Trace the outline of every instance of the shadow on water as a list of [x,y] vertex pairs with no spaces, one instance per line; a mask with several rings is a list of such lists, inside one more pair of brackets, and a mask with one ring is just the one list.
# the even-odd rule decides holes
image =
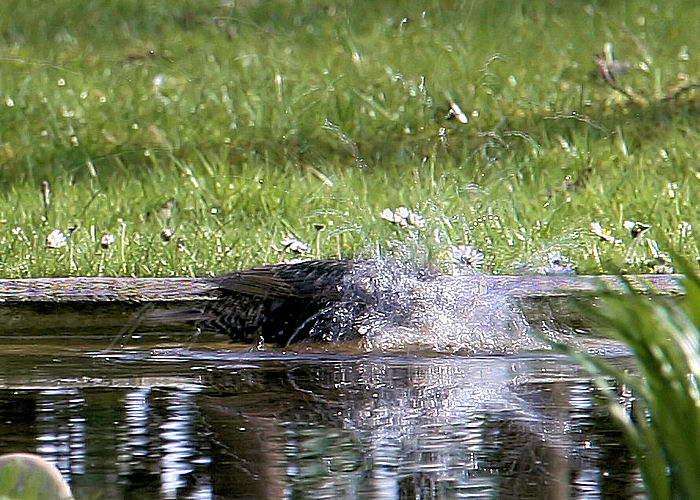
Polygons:
[[[591,381],[565,358],[545,352],[490,356],[325,353],[260,351],[221,342],[221,337],[162,334],[135,335],[123,348],[106,351],[116,332],[63,335],[50,328],[51,335],[3,334],[0,338],[0,453],[23,451],[38,453],[60,467],[78,498],[570,498],[643,496],[641,482],[630,455],[605,412],[590,402]],[[613,360],[623,366],[630,361],[622,355]]]

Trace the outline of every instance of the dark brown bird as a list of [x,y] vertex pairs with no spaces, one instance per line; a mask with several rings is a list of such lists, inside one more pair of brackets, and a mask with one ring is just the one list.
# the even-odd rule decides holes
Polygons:
[[[348,301],[351,305],[344,304],[342,300],[352,286],[351,277],[356,263],[342,260],[320,261],[309,260],[296,263],[261,266],[217,277],[210,280],[214,287],[210,293],[217,299],[195,309],[158,313],[157,319],[168,321],[193,321],[202,327],[216,329],[228,335],[236,342],[253,343],[265,342],[282,346],[309,338],[328,341],[347,337],[351,321],[363,308],[362,301]],[[151,320],[157,317],[151,314]]]

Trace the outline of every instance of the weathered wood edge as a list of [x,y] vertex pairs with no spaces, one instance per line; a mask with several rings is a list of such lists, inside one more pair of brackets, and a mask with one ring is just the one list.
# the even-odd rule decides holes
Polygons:
[[683,283],[684,276],[680,274],[642,274],[638,275],[617,275],[525,276],[495,276],[495,280],[501,280],[511,288],[513,295],[524,297],[546,297],[600,294],[607,292],[622,293],[634,292],[655,295],[677,295],[685,293]]
[[212,289],[211,281],[204,279],[176,278],[117,278],[95,277],[75,277],[69,278],[5,279],[0,279],[0,303],[30,303],[37,302],[64,303],[87,302],[96,303],[111,302],[134,303],[169,302],[185,302],[197,300],[207,300],[206,292]]
[[[69,278],[0,279],[0,304],[27,303],[140,303],[187,302],[212,299],[206,294],[214,288],[212,281],[205,278],[130,278],[75,277]],[[653,294],[683,294],[682,275],[639,275],[617,276],[612,275],[590,276],[466,276],[462,278],[470,285],[484,286],[487,291],[507,290],[514,295],[522,297],[543,297],[601,293],[606,291],[621,292],[632,290]]]

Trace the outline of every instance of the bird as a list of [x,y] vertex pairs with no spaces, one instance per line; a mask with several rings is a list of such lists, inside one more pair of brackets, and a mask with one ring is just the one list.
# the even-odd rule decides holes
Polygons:
[[256,267],[206,279],[212,287],[207,293],[212,299],[193,309],[159,312],[150,315],[150,320],[195,322],[198,327],[216,330],[227,335],[235,342],[243,343],[270,344],[282,346],[308,339],[328,341],[339,340],[350,335],[350,325],[366,306],[362,300],[343,301],[353,287],[352,274],[358,263],[348,260],[306,260],[297,262],[275,264]]
[[215,330],[228,336],[233,342],[257,347],[306,348],[338,344],[341,348],[360,349],[366,352],[416,348],[453,352],[506,352],[527,347],[541,347],[539,341],[530,336],[525,318],[514,298],[522,288],[481,274],[447,275],[419,262],[404,263],[382,258],[371,258],[364,260],[306,260],[261,266],[203,279],[206,283],[203,300],[193,308],[167,311],[150,311],[140,317],[147,323],[192,322],[200,329]]

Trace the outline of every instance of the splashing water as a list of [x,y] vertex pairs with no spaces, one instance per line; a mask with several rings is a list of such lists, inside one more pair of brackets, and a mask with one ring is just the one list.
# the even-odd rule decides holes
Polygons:
[[329,306],[322,314],[326,319],[316,324],[311,333],[311,338],[327,341],[341,340],[359,335],[361,347],[368,351],[381,351],[413,348],[447,352],[482,353],[504,353],[542,348],[545,344],[528,333],[529,327],[522,312],[513,298],[518,287],[507,288],[485,275],[477,274],[456,277],[436,274],[420,269],[413,269],[383,260],[372,260],[355,264],[343,280],[344,295],[340,301]]

